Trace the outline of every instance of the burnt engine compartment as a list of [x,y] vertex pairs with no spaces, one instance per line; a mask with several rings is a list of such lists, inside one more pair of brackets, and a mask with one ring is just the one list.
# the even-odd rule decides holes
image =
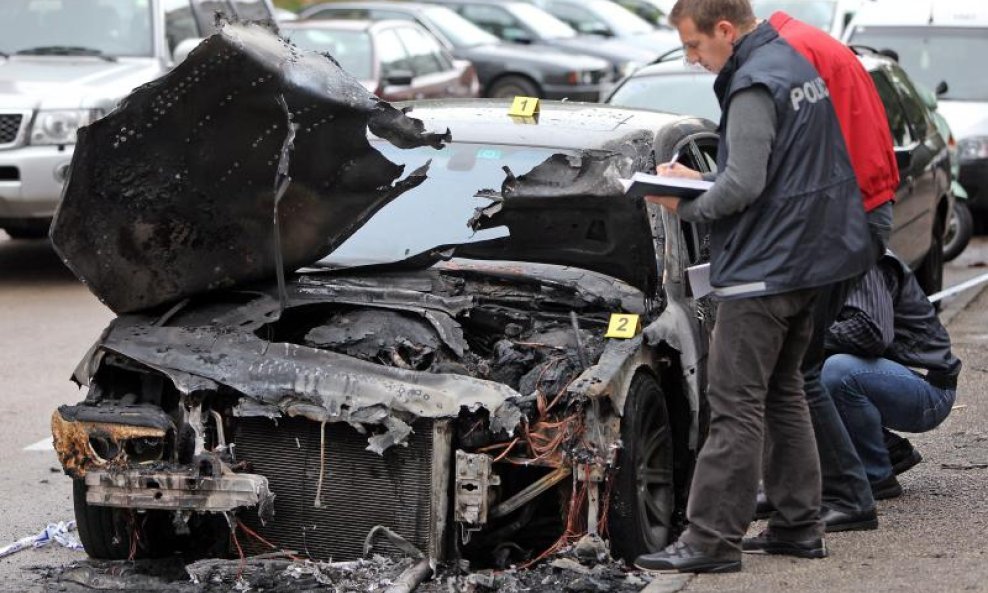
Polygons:
[[[468,558],[477,566],[500,566],[533,560],[557,548],[567,535],[583,529],[579,517],[583,502],[574,508],[574,483],[567,469],[575,463],[606,463],[609,451],[599,451],[584,438],[588,400],[566,393],[572,381],[601,356],[609,313],[625,308],[634,291],[587,292],[560,282],[526,280],[516,271],[510,274],[433,270],[378,278],[299,277],[296,282],[309,288],[307,302],[289,307],[277,317],[252,313],[262,293],[248,291],[205,296],[156,318],[156,324],[173,327],[223,326],[223,333],[252,333],[270,345],[293,344],[335,352],[379,365],[420,372],[464,375],[507,385],[520,395],[513,400],[511,421],[496,421],[487,407],[463,408],[449,420],[451,450],[492,458],[495,478],[484,494],[490,508],[514,497],[536,482],[556,475],[550,486],[508,511],[464,525],[448,520],[447,556]],[[244,394],[221,384],[183,394],[159,372],[118,354],[107,353],[93,381],[86,404],[113,414],[126,406],[152,406],[168,416],[174,425],[152,459],[139,460],[142,470],[189,468],[199,477],[218,476],[224,469],[266,475],[271,482],[274,504],[244,511],[231,524],[241,537],[227,551],[258,553],[270,550],[255,533],[274,546],[319,558],[359,555],[358,536],[323,524],[319,534],[312,531],[325,513],[364,514],[386,524],[411,526],[404,533],[422,535],[421,527],[436,519],[425,488],[435,459],[426,459],[434,449],[430,422],[394,409],[386,419],[370,414],[364,423],[329,423],[320,442],[320,423],[313,418],[265,417]],[[458,300],[458,307],[386,305],[374,297],[384,290]],[[187,513],[174,517],[180,532],[194,532],[200,523]],[[220,351],[202,351],[198,355],[204,365],[218,363],[226,354]],[[133,467],[135,460],[124,455],[111,460],[110,467]],[[456,480],[449,480],[448,498],[455,500]],[[414,500],[404,495],[403,487],[420,491]],[[381,451],[360,445],[380,439]],[[421,537],[409,537],[420,548],[429,543]],[[348,538],[346,546],[337,546],[332,537]],[[213,521],[209,529],[223,531],[222,522]],[[334,503],[320,510],[314,500]],[[353,294],[368,290],[364,303]],[[408,430],[395,430],[394,419]]]

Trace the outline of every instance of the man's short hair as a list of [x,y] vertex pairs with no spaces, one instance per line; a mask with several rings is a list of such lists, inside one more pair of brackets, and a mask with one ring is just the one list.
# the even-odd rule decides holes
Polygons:
[[740,28],[747,27],[755,22],[755,17],[752,9],[749,0],[678,0],[674,6],[668,18],[669,22],[675,26],[684,18],[690,18],[695,24],[699,32],[710,35],[718,21],[728,21]]

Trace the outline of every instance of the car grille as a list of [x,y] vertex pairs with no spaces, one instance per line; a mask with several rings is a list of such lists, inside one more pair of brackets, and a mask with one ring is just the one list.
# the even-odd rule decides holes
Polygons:
[[[391,447],[383,456],[367,451],[367,437],[345,423],[326,424],[326,463],[321,495],[322,508],[314,507],[320,467],[320,423],[300,418],[288,419],[247,418],[239,420],[236,432],[236,454],[238,461],[249,461],[251,472],[267,476],[271,490],[275,495],[273,519],[262,527],[255,512],[244,513],[245,523],[275,545],[320,560],[350,560],[362,557],[364,539],[374,526],[385,525],[427,553],[434,520],[431,509],[433,450],[433,422],[424,420],[417,421],[407,447]],[[375,551],[396,551],[383,540],[377,540]]]
[[0,145],[5,145],[14,143],[17,139],[19,134],[24,116],[21,114],[0,114]]

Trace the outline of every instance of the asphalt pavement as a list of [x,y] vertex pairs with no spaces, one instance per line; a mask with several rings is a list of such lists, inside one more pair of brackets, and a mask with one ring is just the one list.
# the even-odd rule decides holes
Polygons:
[[[984,399],[988,380],[988,293],[984,286],[945,300],[942,315],[953,337],[955,349],[964,362],[956,408],[944,424],[931,433],[909,437],[925,456],[924,462],[901,477],[906,492],[900,499],[880,503],[880,530],[830,535],[831,558],[816,561],[771,557],[746,556],[744,573],[668,581],[665,591],[683,590],[692,593],[720,591],[829,591],[909,592],[988,591],[988,404]],[[60,263],[45,242],[10,241],[0,232],[0,499],[0,547],[43,529],[47,523],[73,519],[70,481],[62,474],[50,444],[49,416],[59,404],[77,402],[84,395],[68,380],[73,369],[113,316]],[[85,557],[83,553],[55,547],[24,551],[0,560],[0,591],[42,591],[42,573]],[[947,266],[945,286],[988,272],[988,238],[979,237],[959,259]]]

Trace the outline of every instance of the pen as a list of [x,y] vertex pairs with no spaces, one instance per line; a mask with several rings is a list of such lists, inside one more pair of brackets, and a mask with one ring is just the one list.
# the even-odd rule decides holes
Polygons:
[[676,150],[673,154],[671,158],[666,164],[666,166],[671,167],[677,162],[680,155],[680,150]]

